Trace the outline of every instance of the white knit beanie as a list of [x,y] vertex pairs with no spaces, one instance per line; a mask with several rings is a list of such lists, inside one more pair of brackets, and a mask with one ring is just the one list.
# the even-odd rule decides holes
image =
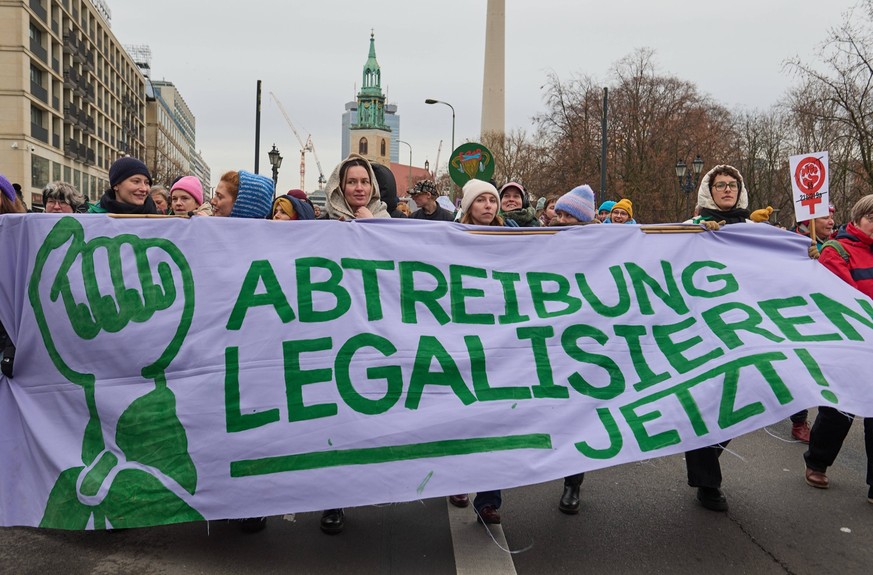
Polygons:
[[476,179],[471,179],[463,186],[462,191],[461,209],[464,213],[468,212],[470,207],[477,197],[485,193],[491,193],[496,199],[499,204],[499,194],[496,188],[488,182]]

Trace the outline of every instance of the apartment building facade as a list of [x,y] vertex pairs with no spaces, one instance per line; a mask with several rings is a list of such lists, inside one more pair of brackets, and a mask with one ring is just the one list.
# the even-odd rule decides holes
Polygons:
[[41,206],[41,188],[50,181],[65,179],[83,192],[92,201],[96,201],[108,186],[108,167],[119,157],[128,155],[144,159],[146,151],[146,79],[111,30],[111,14],[104,0],[0,0],[0,169],[10,180],[21,184],[26,203],[38,210]]

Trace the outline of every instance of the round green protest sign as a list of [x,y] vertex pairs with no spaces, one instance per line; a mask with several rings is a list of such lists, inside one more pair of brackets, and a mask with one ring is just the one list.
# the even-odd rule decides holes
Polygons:
[[490,151],[482,143],[468,142],[458,147],[453,151],[449,161],[449,171],[451,178],[455,184],[461,187],[471,179],[477,179],[488,181],[494,175],[494,158]]

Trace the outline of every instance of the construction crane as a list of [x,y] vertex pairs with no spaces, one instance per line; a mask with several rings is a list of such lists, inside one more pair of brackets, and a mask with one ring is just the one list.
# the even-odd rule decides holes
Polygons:
[[305,152],[311,152],[316,162],[319,173],[318,183],[321,189],[326,183],[322,168],[316,152],[315,147],[310,134],[305,141],[301,137],[290,118],[284,107],[275,94],[270,91],[270,95],[275,102],[301,146],[300,151],[300,189],[305,191]]
[[437,177],[436,175],[439,169],[439,162],[441,150],[443,142],[443,140],[440,140],[436,156],[436,161],[434,165],[435,166],[434,173],[434,181],[436,182]]

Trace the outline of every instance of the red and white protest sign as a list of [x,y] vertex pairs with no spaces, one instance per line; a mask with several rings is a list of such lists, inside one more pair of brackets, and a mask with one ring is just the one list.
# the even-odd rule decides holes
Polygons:
[[796,221],[804,221],[820,217],[827,217],[829,213],[829,175],[828,152],[825,151],[793,156],[789,158],[791,179],[794,201],[795,215]]

